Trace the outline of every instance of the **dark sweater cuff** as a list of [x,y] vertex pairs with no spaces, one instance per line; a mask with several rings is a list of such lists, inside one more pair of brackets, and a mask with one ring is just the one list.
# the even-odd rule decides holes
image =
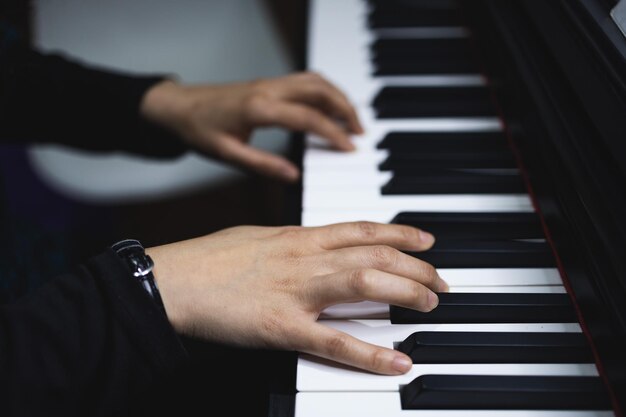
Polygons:
[[113,308],[122,325],[127,328],[128,334],[133,335],[135,344],[144,354],[146,358],[151,358],[156,366],[164,373],[171,373],[177,370],[188,358],[188,354],[180,340],[164,314],[157,306],[154,301],[131,274],[126,265],[114,251],[108,249],[103,253],[90,259],[85,265],[96,277],[100,277],[105,283],[104,287],[108,288],[113,299],[117,302]]
[[143,119],[140,110],[141,103],[148,90],[156,84],[172,77],[164,74],[138,74],[93,66],[58,54],[43,54],[18,43],[14,43],[0,56],[0,120],[0,135],[4,140],[14,142],[53,142],[93,151],[124,151],[140,155],[164,158],[181,156],[188,149],[182,140],[172,132]]

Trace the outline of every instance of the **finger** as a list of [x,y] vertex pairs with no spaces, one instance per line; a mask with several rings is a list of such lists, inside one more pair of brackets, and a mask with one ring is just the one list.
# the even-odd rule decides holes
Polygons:
[[294,77],[291,82],[285,83],[285,87],[281,93],[281,96],[289,100],[307,103],[316,107],[324,112],[342,119],[346,121],[348,129],[352,132],[359,134],[363,133],[363,128],[361,124],[356,110],[342,91],[323,77],[313,73],[305,73],[300,76]]
[[347,151],[355,149],[347,133],[336,123],[329,117],[319,111],[305,105],[283,101],[266,99],[254,106],[253,111],[250,115],[251,123],[258,125],[275,125],[298,131],[304,131],[316,134],[326,139],[334,146],[338,149]]
[[242,143],[233,138],[223,138],[219,143],[217,150],[220,157],[225,160],[258,172],[264,175],[274,177],[291,182],[297,180],[300,174],[298,168],[286,159],[262,150],[257,149],[247,144]]
[[323,263],[336,271],[364,268],[374,269],[413,280],[436,292],[449,292],[449,286],[439,275],[434,267],[428,263],[406,254],[389,246],[374,245],[370,246],[345,248],[329,251],[321,255]]
[[[371,301],[400,306],[424,312],[432,311],[438,304],[438,297],[436,293],[419,282],[415,280],[370,268],[357,268],[320,276],[310,283],[312,294],[316,294],[316,298],[313,302],[315,308],[323,309],[335,304],[365,301]],[[424,281],[436,282],[434,278],[428,277]]]
[[399,375],[408,372],[412,366],[412,360],[406,355],[396,350],[382,347],[367,343],[340,331],[315,322],[300,332],[300,338],[304,347],[300,350],[307,353],[361,369],[380,374],[389,375]]
[[352,246],[379,245],[388,245],[403,250],[407,250],[420,251],[429,249],[434,243],[435,238],[430,233],[410,226],[394,224],[386,224],[362,221],[350,222],[333,224],[314,228],[320,243],[324,249],[334,249]]

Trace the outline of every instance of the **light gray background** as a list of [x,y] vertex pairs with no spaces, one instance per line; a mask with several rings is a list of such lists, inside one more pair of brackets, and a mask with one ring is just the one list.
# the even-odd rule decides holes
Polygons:
[[[189,83],[227,82],[282,75],[293,71],[295,66],[283,45],[261,0],[38,0],[34,4],[34,43],[45,50],[63,52],[89,63],[122,70],[176,74],[181,81]],[[77,200],[104,204],[147,200],[179,195],[237,180],[241,174],[234,169],[191,153],[175,161],[161,162],[141,159],[121,154],[98,155],[47,145],[30,148],[29,155],[34,169],[49,186],[66,196]],[[286,151],[287,132],[277,129],[265,129],[254,134],[253,145],[279,153]],[[89,140],[89,132],[85,132],[85,140]]]

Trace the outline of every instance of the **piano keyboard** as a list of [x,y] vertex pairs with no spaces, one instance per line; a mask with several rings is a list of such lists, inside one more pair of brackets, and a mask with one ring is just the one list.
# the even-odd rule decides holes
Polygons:
[[450,294],[440,294],[440,306],[429,314],[372,302],[339,305],[326,309],[320,318],[328,325],[373,344],[402,350],[414,359],[410,373],[397,376],[374,375],[302,353],[298,358],[295,417],[492,416],[555,416],[606,417],[614,415],[593,357],[555,263],[554,258],[521,177],[489,90],[488,80],[480,73],[480,61],[472,49],[470,34],[455,0],[390,1],[386,0],[314,0],[310,2],[308,62],[310,70],[320,72],[348,95],[357,109],[366,133],[354,140],[357,151],[343,154],[329,149],[322,139],[308,134],[303,162],[303,226],[362,220],[415,225],[433,233],[439,239],[430,251],[412,254],[434,265],[450,286]]

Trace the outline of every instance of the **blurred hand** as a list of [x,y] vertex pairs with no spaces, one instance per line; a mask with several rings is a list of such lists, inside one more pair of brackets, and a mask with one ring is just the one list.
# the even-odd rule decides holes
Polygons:
[[363,132],[355,110],[346,97],[339,89],[317,74],[306,72],[277,78],[231,84],[186,86],[170,81],[161,82],[150,89],[143,98],[141,109],[143,116],[176,132],[192,147],[211,156],[260,173],[293,182],[300,176],[297,167],[283,157],[266,152],[248,145],[252,133],[255,128],[274,126],[286,128],[295,131],[304,131],[316,134],[328,140],[336,149],[345,151],[354,150],[349,135]]
[[400,251],[405,250],[419,251],[429,249],[435,240],[431,235],[408,226],[360,222],[316,227],[260,227],[244,226],[227,229],[207,236],[147,249],[155,264],[154,273],[171,323],[176,331],[187,336],[234,345],[299,351],[308,353],[377,373],[394,375],[406,372],[411,368],[411,359],[401,352],[366,343],[316,321],[322,310],[334,304],[367,300],[398,305],[427,312],[435,308],[438,302],[436,292],[448,291],[448,287],[432,266]]

